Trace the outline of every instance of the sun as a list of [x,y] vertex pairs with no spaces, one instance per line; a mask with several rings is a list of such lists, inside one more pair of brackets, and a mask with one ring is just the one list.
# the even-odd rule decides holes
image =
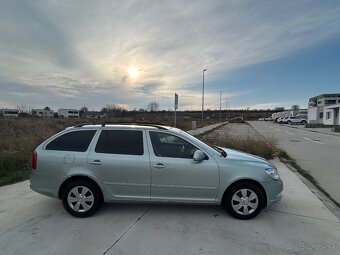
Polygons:
[[128,70],[129,76],[132,78],[137,78],[139,75],[139,73],[138,69],[134,66],[130,66]]

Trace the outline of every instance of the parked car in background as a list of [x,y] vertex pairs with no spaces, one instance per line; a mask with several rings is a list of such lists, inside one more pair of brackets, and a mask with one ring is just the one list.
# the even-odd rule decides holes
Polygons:
[[296,116],[290,116],[292,117],[288,117],[283,120],[284,123],[287,124],[305,124],[307,123],[307,119],[302,117]]
[[276,122],[279,123],[284,123],[284,119],[286,119],[284,117],[281,117],[277,118]]
[[33,154],[30,181],[31,188],[36,192],[61,199],[64,207],[71,215],[78,217],[88,217],[97,211],[103,202],[120,202],[124,201],[194,203],[224,205],[227,211],[234,217],[240,219],[249,219],[254,217],[265,207],[280,200],[283,187],[282,181],[275,166],[262,158],[230,149],[207,145],[198,139],[179,129],[170,127],[155,125],[103,125],[80,125],[68,128],[48,139],[37,147]]

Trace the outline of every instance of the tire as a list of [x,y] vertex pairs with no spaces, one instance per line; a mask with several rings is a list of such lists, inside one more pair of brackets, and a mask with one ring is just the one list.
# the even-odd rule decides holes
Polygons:
[[305,124],[307,123],[307,122],[305,120],[300,123]]
[[66,211],[73,216],[77,217],[82,218],[88,217],[94,214],[100,207],[103,202],[101,192],[97,186],[90,182],[85,180],[77,180],[66,185],[63,191],[61,196],[63,205]]
[[264,195],[261,190],[258,186],[250,182],[242,182],[234,185],[228,190],[225,199],[223,203],[226,209],[231,216],[238,219],[246,220],[251,219],[257,216],[260,212],[264,206]]
[[288,121],[287,124],[291,125],[293,123],[290,121]]

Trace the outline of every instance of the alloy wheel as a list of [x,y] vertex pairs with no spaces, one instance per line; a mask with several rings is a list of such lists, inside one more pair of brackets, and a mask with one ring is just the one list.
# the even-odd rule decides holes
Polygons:
[[77,212],[85,212],[91,209],[94,203],[94,197],[92,191],[88,188],[84,186],[76,186],[69,191],[67,198],[68,204],[71,209]]
[[249,215],[253,213],[258,207],[259,203],[259,201],[258,197],[255,192],[249,189],[241,189],[234,193],[232,197],[231,202],[232,207],[235,212],[241,215]]

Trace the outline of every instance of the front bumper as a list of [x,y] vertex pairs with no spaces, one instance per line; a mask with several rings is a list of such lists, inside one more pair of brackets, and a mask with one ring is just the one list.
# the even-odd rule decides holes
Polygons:
[[283,183],[281,179],[280,179],[276,181],[274,181],[274,180],[270,182],[264,183],[264,186],[266,190],[267,196],[267,206],[269,206],[281,200],[282,196],[283,187]]

